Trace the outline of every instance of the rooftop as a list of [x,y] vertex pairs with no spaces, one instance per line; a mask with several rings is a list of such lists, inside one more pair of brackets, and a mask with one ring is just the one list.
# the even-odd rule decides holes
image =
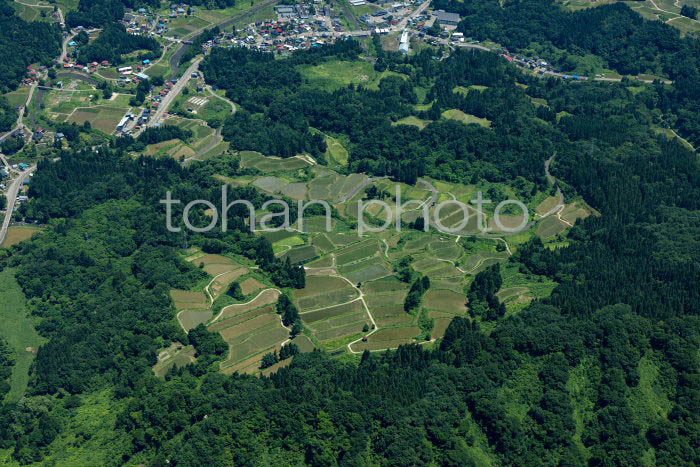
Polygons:
[[460,20],[460,15],[455,13],[446,12],[443,10],[436,10],[434,13],[438,21],[459,22]]

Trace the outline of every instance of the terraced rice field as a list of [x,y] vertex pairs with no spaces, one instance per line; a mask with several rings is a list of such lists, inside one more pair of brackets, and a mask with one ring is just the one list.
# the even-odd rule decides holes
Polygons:
[[369,336],[367,342],[358,342],[352,345],[353,351],[372,350],[378,350],[395,348],[400,345],[415,342],[413,338],[421,335],[421,330],[417,327],[401,327],[380,329],[375,333]]
[[243,304],[236,304],[230,305],[222,309],[218,316],[216,317],[215,322],[221,321],[240,315],[257,308],[276,303],[281,291],[274,289],[268,289],[261,292],[251,301]]
[[331,232],[337,223],[336,219],[327,218],[323,216],[311,217],[307,217],[305,213],[303,221],[303,228],[304,232],[309,233]]
[[177,318],[185,332],[188,332],[196,327],[200,324],[205,324],[212,318],[213,314],[212,310],[208,309],[204,310],[183,310],[178,313]]
[[296,170],[309,166],[309,163],[302,159],[297,157],[284,159],[273,157],[268,157],[253,151],[242,151],[238,154],[241,158],[241,166],[244,168],[255,168],[263,172],[285,171]]
[[328,252],[334,250],[336,247],[330,240],[327,235],[323,233],[315,236],[312,240],[312,244],[324,252]]
[[467,299],[465,295],[448,290],[439,290],[432,288],[425,294],[424,301],[425,308],[463,316],[467,310],[466,303]]
[[289,331],[282,326],[278,318],[274,316],[271,321],[267,321],[259,320],[255,323],[247,322],[237,326],[238,330],[234,330],[227,328],[221,332],[222,336],[225,334],[232,337],[223,337],[230,344],[230,349],[229,358],[221,364],[221,368],[225,369],[241,361],[257,356],[261,359],[263,354],[270,351],[288,338]]
[[378,326],[393,326],[401,324],[410,324],[414,318],[403,310],[403,303],[408,290],[408,285],[399,281],[392,277],[362,284],[366,295],[365,299],[368,307]]
[[317,322],[337,317],[349,313],[355,313],[359,312],[363,313],[364,311],[362,304],[360,300],[356,300],[352,302],[340,305],[326,308],[301,314],[302,321],[306,324],[312,325]]
[[402,291],[406,290],[407,286],[406,284],[393,277],[384,279],[364,283],[362,289],[365,294],[374,294],[386,292],[393,292]]
[[444,240],[430,242],[429,247],[432,255],[439,259],[454,260],[458,259],[462,253],[462,249],[456,242],[452,241]]
[[319,256],[319,254],[315,246],[311,245],[301,246],[302,247],[293,248],[283,253],[280,259],[285,260],[288,258],[292,264],[304,263]]
[[544,239],[552,237],[562,232],[568,228],[568,226],[559,220],[556,215],[552,215],[540,221],[537,225],[537,229],[536,231],[537,235]]
[[195,291],[187,291],[174,289],[170,291],[171,298],[173,299],[176,309],[180,310],[191,309],[206,309],[209,305],[208,299],[203,292]]
[[351,264],[347,266],[339,268],[339,272],[356,284],[385,277],[391,274],[390,266],[380,258],[376,257],[372,257],[366,260]]
[[349,247],[341,251],[336,254],[336,264],[340,266],[346,265],[355,262],[377,255],[379,252],[379,243],[375,240],[368,240],[361,243]]
[[341,278],[330,276],[308,276],[306,282],[306,287],[293,292],[294,299],[296,300],[301,311],[308,311],[344,303],[352,300],[358,297],[358,293],[348,282]]
[[240,283],[241,288],[244,295],[248,295],[257,291],[267,286],[263,283],[254,278],[250,277]]
[[550,211],[556,207],[559,201],[559,197],[555,196],[549,196],[539,204],[536,208],[536,213],[542,216]]

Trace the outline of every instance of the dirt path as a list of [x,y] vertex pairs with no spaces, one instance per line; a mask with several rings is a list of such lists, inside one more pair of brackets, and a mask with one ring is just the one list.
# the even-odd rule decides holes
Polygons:
[[354,188],[346,195],[341,198],[337,203],[343,203],[350,199],[361,190],[368,185],[377,181],[389,178],[389,176],[383,176],[381,177],[371,177],[366,180],[358,185]]
[[373,317],[366,303],[364,294],[353,282],[341,275],[334,276],[340,278],[344,280],[349,284],[359,293],[359,297],[352,301],[360,300],[373,326],[373,329],[362,337],[351,342],[347,344],[347,347],[350,352],[354,354],[363,353],[352,350],[352,345],[358,342],[362,341],[362,339],[370,336],[375,333],[380,329]]
[[277,291],[277,298],[282,293],[279,289],[273,288],[267,288],[258,293],[255,297],[247,302],[243,303],[239,303],[233,304],[223,307],[217,316],[211,320],[209,324],[215,323],[221,317],[225,310],[232,307],[239,306],[247,305],[253,302],[259,298],[263,293],[270,291]]

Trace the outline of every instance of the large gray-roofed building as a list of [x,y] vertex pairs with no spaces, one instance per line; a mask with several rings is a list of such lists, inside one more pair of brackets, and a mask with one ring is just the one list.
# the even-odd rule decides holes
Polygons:
[[439,24],[453,26],[457,26],[460,21],[460,15],[455,13],[446,12],[443,10],[436,10],[434,13]]

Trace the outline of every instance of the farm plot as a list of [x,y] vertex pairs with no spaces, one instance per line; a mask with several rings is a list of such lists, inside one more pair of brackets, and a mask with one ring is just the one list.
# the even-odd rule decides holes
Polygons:
[[403,304],[408,288],[406,284],[400,282],[383,284],[384,280],[369,282],[376,285],[368,286],[368,290],[366,298],[367,305],[372,315],[379,326],[392,326],[400,324],[411,324],[413,317],[404,311]]
[[109,134],[115,131],[117,125],[121,119],[129,109],[124,108],[101,106],[86,108],[76,108],[67,120],[70,123],[76,123],[81,125],[86,121],[90,121],[92,127]]
[[[367,319],[360,319],[358,321],[341,325],[327,330],[319,331],[316,336],[319,341],[324,342],[349,336],[352,336],[361,332],[367,323]],[[366,315],[359,315],[366,317]]]
[[173,289],[170,292],[171,297],[175,305],[176,309],[180,310],[197,309],[204,309],[208,308],[209,304],[208,300],[204,293],[199,291],[189,291]]
[[182,328],[187,332],[201,324],[205,324],[212,318],[213,314],[212,310],[207,309],[205,310],[183,310],[178,313],[177,318]]
[[536,234],[542,238],[546,239],[558,235],[569,227],[555,216],[549,216],[538,223],[536,231]]
[[485,252],[481,253],[478,253],[467,256],[462,267],[465,272],[469,274],[476,274],[482,270],[494,264],[507,261],[508,256],[506,252]]
[[267,177],[262,177],[254,181],[253,184],[254,186],[270,193],[280,192],[278,191],[288,183],[276,177],[269,176]]
[[403,327],[387,328],[381,329],[368,337],[367,342],[358,342],[352,345],[352,350],[356,351],[369,350],[378,350],[395,348],[403,344],[414,342],[414,338],[421,334],[420,328],[413,326],[409,327]]
[[292,264],[304,263],[319,256],[319,254],[315,246],[311,245],[307,245],[296,248],[293,248],[285,252],[281,257],[282,260],[286,260],[288,257]]
[[452,260],[456,260],[462,255],[462,249],[455,241],[440,240],[429,243],[429,248],[434,256],[439,259]]
[[270,317],[276,313],[276,309],[274,305],[268,305],[245,312],[240,313],[235,316],[225,319],[217,321],[207,327],[210,332],[217,332],[238,325],[247,321],[251,321],[255,318],[258,318],[262,316],[266,316]]
[[12,107],[17,107],[21,106],[25,104],[29,93],[29,87],[21,87],[14,91],[5,94],[8,104]]
[[543,200],[540,204],[538,204],[536,208],[536,212],[539,216],[543,216],[549,212],[557,206],[559,202],[559,197],[555,196],[549,196]]
[[435,310],[458,315],[463,315],[467,312],[466,302],[467,300],[465,295],[448,290],[440,290],[431,288],[425,295],[424,302],[425,309]]
[[570,204],[565,205],[560,214],[561,219],[573,225],[577,219],[584,219],[590,215],[594,214],[594,210],[583,201],[577,201]]
[[450,109],[443,112],[442,115],[443,118],[456,120],[461,122],[465,124],[477,124],[487,128],[491,126],[491,122],[487,119],[483,118],[480,118],[470,114],[467,114],[457,109]]
[[394,277],[388,277],[383,279],[365,282],[362,287],[363,292],[367,294],[375,294],[389,292],[405,291],[407,287],[406,283],[400,281]]
[[307,218],[305,213],[303,220],[303,229],[305,233],[311,233],[328,232],[332,231],[337,223],[336,219],[328,219],[331,222],[328,222],[326,217],[322,216],[309,217]]
[[[460,228],[459,232],[471,233],[478,232],[478,220],[476,212],[473,208],[467,206],[466,212],[456,204],[445,204],[439,211],[440,224],[445,227],[452,229]],[[430,213],[431,219],[435,219],[435,209],[431,208]]]
[[158,357],[158,362],[153,366],[153,370],[156,376],[163,378],[172,367],[180,368],[190,364],[196,361],[195,354],[196,352],[193,346],[184,346],[177,342],[172,344],[168,349],[160,353]]
[[297,233],[295,231],[281,230],[271,231],[260,232],[259,234],[267,239],[272,245],[288,238],[297,236]]
[[310,163],[298,157],[293,157],[285,159],[265,156],[258,152],[252,151],[240,151],[239,155],[241,159],[241,167],[246,168],[255,168],[264,172],[296,170],[307,167]]
[[335,198],[334,190],[333,188],[338,186],[342,182],[343,177],[335,172],[331,172],[313,179],[308,185],[308,195],[310,199],[328,200]]
[[524,295],[531,290],[527,287],[521,286],[512,287],[504,288],[497,292],[496,296],[499,300],[502,303],[506,302],[515,297],[518,297]]
[[[285,341],[288,337],[289,331],[282,326],[278,318],[275,316],[272,321],[255,327],[248,322],[238,325],[246,330],[229,339],[223,338],[230,344],[229,358],[221,364],[221,368],[223,369],[257,354],[261,354],[271,349]],[[229,331],[227,335],[234,334],[228,330],[232,328],[228,328],[221,332],[223,337],[224,331]]]
[[300,315],[304,323],[311,325],[320,321],[338,317],[346,314],[365,313],[361,302],[359,299],[352,302],[304,313]]
[[376,255],[379,251],[379,243],[375,240],[368,240],[347,248],[339,252],[336,256],[336,261],[339,266],[347,265],[354,262],[357,262]]
[[279,190],[283,195],[296,200],[305,200],[306,198],[307,189],[306,184],[302,183],[290,183],[282,186]]
[[336,247],[330,240],[327,235],[323,233],[315,236],[312,240],[312,244],[324,252],[328,252],[334,250]]
[[429,235],[418,235],[405,241],[404,248],[404,252],[411,252],[421,250],[427,248],[432,239]]
[[343,246],[348,245],[352,243],[358,242],[360,240],[357,235],[354,235],[342,233],[330,233],[328,235],[331,241],[337,246]]
[[391,274],[390,266],[380,258],[376,257],[373,257],[368,259],[339,268],[339,271],[353,283],[357,283],[369,281],[385,277]]
[[341,278],[333,276],[308,276],[306,282],[306,288],[293,291],[293,296],[302,311],[307,311],[344,303],[358,298],[358,293],[348,282]]
[[170,20],[169,27],[170,33],[184,37],[197,30],[205,27],[211,24],[210,22],[204,20],[194,16],[181,16]]
[[258,294],[255,298],[248,302],[243,304],[234,304],[224,307],[219,314],[213,321],[216,322],[221,321],[238,316],[252,310],[276,303],[281,291],[274,289],[266,289]]
[[[227,290],[230,284],[243,275],[248,273],[248,269],[241,267],[236,269],[227,271],[217,275],[208,288],[210,294],[213,300],[216,300],[221,294]],[[209,267],[222,266],[226,266],[224,265],[212,265]]]
[[5,238],[1,246],[8,247],[17,244],[32,237],[36,233],[41,231],[42,229],[38,228],[21,226],[14,226],[8,228]]
[[363,174],[359,174],[353,173],[345,178],[337,193],[337,199],[339,199],[350,193],[356,187],[368,180],[367,176]]
[[433,329],[431,333],[432,338],[442,338],[444,335],[447,328],[451,322],[453,318],[451,317],[434,317],[431,312],[429,315],[429,317],[433,318]]
[[265,287],[265,284],[252,277],[249,277],[240,283],[241,288],[244,295],[248,295],[261,289]]

